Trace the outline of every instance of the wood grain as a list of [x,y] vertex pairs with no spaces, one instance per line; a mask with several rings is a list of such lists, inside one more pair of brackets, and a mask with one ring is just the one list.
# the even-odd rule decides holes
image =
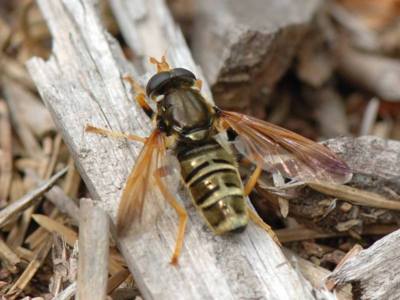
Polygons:
[[77,299],[84,300],[100,300],[106,298],[106,294],[108,274],[109,237],[109,217],[102,209],[94,205],[90,199],[83,198],[80,202],[79,244],[79,261],[77,293]]
[[[92,196],[111,216],[114,222],[119,199],[127,176],[141,147],[137,144],[114,140],[85,133],[84,129],[86,124],[147,136],[150,131],[150,123],[131,99],[129,90],[121,78],[127,71],[135,76],[142,75],[138,80],[142,82],[149,77],[143,73],[151,69],[144,58],[149,54],[159,56],[168,48],[168,57],[173,66],[186,67],[199,74],[180,31],[173,22],[163,2],[158,0],[144,1],[112,1],[113,8],[120,5],[126,16],[117,19],[127,21],[131,31],[125,30],[125,36],[133,34],[131,43],[142,50],[134,68],[125,60],[118,44],[103,28],[94,8],[94,1],[72,0],[57,1],[39,0],[38,4],[47,22],[53,37],[53,53],[48,61],[33,57],[27,64],[30,73],[55,122],[76,162],[77,167]],[[146,299],[314,299],[310,286],[289,264],[278,246],[259,228],[251,224],[244,234],[219,237],[213,235],[207,228],[184,193],[179,193],[179,197],[189,213],[189,222],[179,267],[172,267],[168,262],[174,246],[177,228],[177,218],[175,212],[169,208],[155,220],[155,224],[136,235],[131,235],[119,240],[119,246],[142,294]],[[153,200],[155,205],[160,199],[156,196]]]
[[[216,103],[224,108],[248,110],[259,114],[260,101],[265,101],[273,87],[286,71],[297,51],[300,42],[304,36],[320,2],[319,0],[307,0],[303,1],[291,0],[251,0],[247,1],[237,0],[203,0],[197,2],[197,10],[192,37],[195,58],[198,60],[206,75],[207,80],[211,86]],[[251,98],[256,98],[257,103],[253,103]]]
[[400,229],[375,242],[372,246],[346,261],[341,267],[330,275],[330,279],[334,280],[337,284],[342,285],[346,283],[352,283],[354,287],[358,288],[355,297],[362,300],[395,299],[400,299],[400,289],[398,288],[400,283],[400,277],[398,272],[400,261],[400,253],[397,248],[400,242]]

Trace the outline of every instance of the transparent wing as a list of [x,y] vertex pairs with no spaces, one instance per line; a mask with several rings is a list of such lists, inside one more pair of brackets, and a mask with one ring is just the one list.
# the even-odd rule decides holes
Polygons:
[[161,172],[163,179],[173,194],[175,189],[179,184],[179,164],[174,157],[167,152],[164,141],[164,137],[159,131],[155,130],[148,138],[138,158],[132,171],[128,177],[121,198],[118,210],[117,219],[117,231],[119,235],[124,235],[132,227],[140,226],[148,224],[149,222],[154,224],[159,213],[164,207],[164,201],[160,201],[161,195],[156,188],[154,177],[156,171]]
[[272,173],[279,172],[285,177],[305,182],[322,181],[336,183],[344,183],[350,180],[352,175],[351,171],[347,164],[336,156],[334,153],[324,146],[310,140],[295,133],[272,124],[249,116],[234,112],[224,111],[220,111],[220,127],[226,129],[230,126],[238,135],[234,144],[238,151],[255,163],[259,164],[265,170]]

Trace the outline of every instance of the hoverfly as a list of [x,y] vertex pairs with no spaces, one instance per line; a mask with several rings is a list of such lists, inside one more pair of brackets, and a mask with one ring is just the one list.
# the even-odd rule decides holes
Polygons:
[[[170,68],[164,56],[160,63],[152,57],[149,61],[157,65],[157,73],[148,81],[145,92],[130,76],[126,78],[137,92],[136,101],[154,123],[155,127],[149,137],[145,138],[133,135],[126,135],[87,125],[86,131],[113,137],[125,137],[131,140],[143,142],[144,146],[131,173],[128,177],[121,198],[117,216],[117,233],[123,234],[135,219],[140,219],[148,190],[152,184],[156,184],[167,202],[175,209],[179,217],[179,228],[174,252],[170,262],[176,264],[182,247],[187,217],[186,211],[178,202],[163,178],[163,170],[168,164],[168,156],[172,154],[179,162],[180,173],[183,181],[190,193],[194,204],[210,228],[217,234],[243,231],[250,219],[262,227],[278,242],[269,226],[247,205],[245,197],[252,191],[262,170],[277,172],[287,178],[305,182],[325,181],[335,183],[346,183],[351,177],[350,168],[327,148],[304,137],[277,126],[240,113],[222,110],[210,104],[200,93],[201,83],[190,70],[182,68]],[[217,137],[219,133],[228,131],[235,134],[234,144],[238,151],[255,164],[256,168],[246,184],[242,183],[237,164],[230,145],[224,144]],[[156,100],[157,111],[153,111],[146,99]]]

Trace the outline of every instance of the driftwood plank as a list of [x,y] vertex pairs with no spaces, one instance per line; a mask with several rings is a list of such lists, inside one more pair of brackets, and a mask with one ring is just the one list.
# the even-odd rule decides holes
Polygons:
[[[300,42],[306,33],[310,22],[320,2],[319,0],[308,0],[304,1],[290,0],[253,0],[249,1],[235,0],[203,0],[197,1],[198,7],[193,36],[193,42],[194,56],[204,70],[207,79],[211,86],[216,103],[226,108],[247,108],[251,111],[251,100],[254,96],[259,100],[266,97],[275,84],[288,68]],[[260,105],[253,105],[258,109]]]
[[[85,134],[84,128],[87,123],[107,128],[144,135],[149,134],[150,122],[132,101],[128,89],[121,78],[127,70],[135,76],[144,72],[138,67],[132,68],[124,58],[118,44],[102,27],[94,8],[93,1],[73,0],[64,1],[38,0],[39,6],[49,26],[53,39],[53,54],[47,62],[35,57],[28,62],[28,69],[38,89],[75,160],[80,173],[95,200],[115,219],[117,205],[127,176],[142,145]],[[177,223],[175,212],[169,208],[156,220],[156,224],[138,235],[131,235],[118,241],[120,248],[144,298],[149,299],[314,299],[310,285],[291,267],[280,250],[264,232],[253,224],[241,235],[216,237],[208,230],[190,202],[184,197],[180,196],[189,213],[189,222],[179,267],[172,267],[168,262],[175,242]],[[186,67],[198,73],[179,30],[173,23],[162,1],[131,1],[131,10],[142,14],[133,21],[132,31],[143,30],[136,43],[142,41],[143,55],[150,54],[149,50],[160,46],[162,41],[168,46],[168,56],[173,65]],[[158,53],[150,53],[159,57],[167,48],[160,47]],[[128,5],[128,1],[113,1],[114,5]],[[146,31],[143,24],[151,24],[153,33]],[[161,200],[153,198],[154,204]],[[138,79],[143,81],[144,76]]]
[[356,298],[363,300],[394,299],[400,299],[400,277],[398,271],[400,267],[400,253],[398,249],[400,242],[400,229],[374,243],[371,247],[361,252],[347,261],[337,270],[330,275],[330,279],[335,281],[337,284],[342,285],[346,283],[352,283]]

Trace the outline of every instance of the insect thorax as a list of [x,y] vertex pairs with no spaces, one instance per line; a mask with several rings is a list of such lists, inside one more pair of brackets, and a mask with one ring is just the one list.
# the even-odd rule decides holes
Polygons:
[[215,113],[213,109],[206,101],[197,90],[190,88],[182,88],[172,90],[164,96],[158,105],[158,118],[168,135],[176,134],[181,141],[194,142],[200,142],[208,139],[215,134],[213,124],[215,117]]

